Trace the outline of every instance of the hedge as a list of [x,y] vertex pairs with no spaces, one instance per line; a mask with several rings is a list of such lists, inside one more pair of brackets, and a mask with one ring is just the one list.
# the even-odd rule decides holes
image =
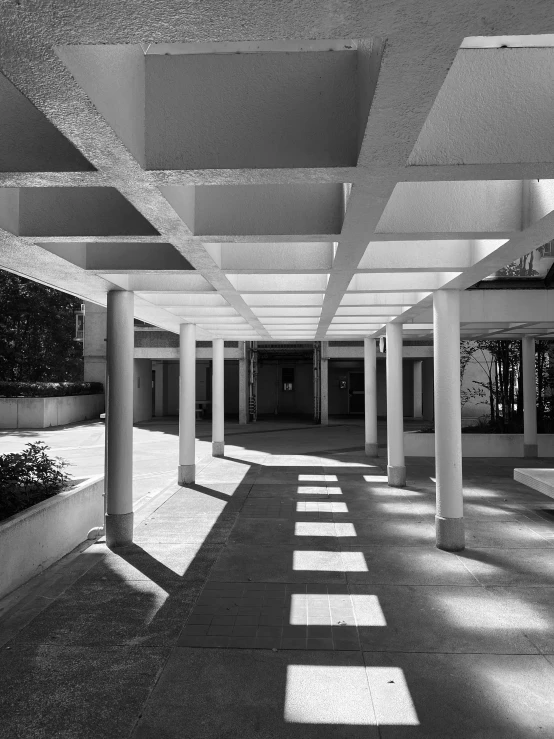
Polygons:
[[0,397],[6,398],[23,397],[55,397],[79,395],[99,394],[104,393],[103,384],[99,382],[0,382]]

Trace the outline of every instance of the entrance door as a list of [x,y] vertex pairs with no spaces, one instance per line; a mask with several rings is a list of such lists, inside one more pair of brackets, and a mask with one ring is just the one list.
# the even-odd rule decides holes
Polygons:
[[349,414],[364,414],[364,372],[349,372],[349,384],[348,388],[349,392]]

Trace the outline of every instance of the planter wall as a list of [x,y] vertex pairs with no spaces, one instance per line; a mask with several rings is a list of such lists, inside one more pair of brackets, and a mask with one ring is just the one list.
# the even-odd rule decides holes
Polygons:
[[[463,433],[462,438],[462,457],[508,457],[523,458],[523,434],[475,434]],[[424,433],[404,432],[404,450],[406,456],[435,456],[435,433]],[[539,434],[538,439],[538,451],[540,457],[554,457],[554,434]]]
[[32,429],[64,425],[78,421],[95,418],[99,418],[105,407],[104,394],[33,398],[0,398],[0,428],[9,428]]
[[27,581],[61,558],[87,539],[87,535],[91,528],[104,525],[104,477],[100,475],[87,479],[71,489],[39,503],[1,522],[0,531],[0,598],[7,594]]

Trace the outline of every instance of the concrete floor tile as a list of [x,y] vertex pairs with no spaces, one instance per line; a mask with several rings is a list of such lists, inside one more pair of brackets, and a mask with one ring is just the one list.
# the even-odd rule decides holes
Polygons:
[[486,590],[493,596],[512,627],[520,629],[525,636],[541,653],[554,655],[554,587],[491,587]]
[[198,739],[213,739],[224,736],[245,738],[262,737],[296,739],[370,739],[379,737],[362,659],[360,653],[315,651],[223,650],[199,650],[183,648],[174,652],[133,735],[133,739],[194,737]]
[[365,586],[352,584],[352,598],[362,649],[372,651],[523,654],[538,653],[538,649],[525,635],[523,612],[517,617],[510,613],[504,598],[483,587],[413,586]]
[[140,541],[135,544],[112,552],[86,575],[90,579],[102,579],[119,581],[150,580],[163,587],[167,585],[173,587],[184,586],[187,580],[206,579],[222,548],[222,544],[207,544],[198,542],[194,544],[183,544],[163,542],[146,543]]
[[228,545],[244,545],[264,547],[271,546],[286,546],[310,548],[338,549],[340,541],[336,535],[333,522],[323,523],[314,522],[303,526],[299,523],[292,520],[280,519],[248,518],[240,516],[229,536]]
[[419,547],[394,547],[360,547],[355,553],[366,562],[366,571],[350,571],[347,575],[348,583],[395,584],[400,585],[476,585],[476,580],[456,555],[433,548]]
[[554,703],[551,698],[554,687],[554,670],[544,656],[475,654],[379,654],[365,652],[364,656],[367,668],[368,680],[382,739],[524,739],[545,738],[554,735]]
[[488,586],[501,585],[554,586],[554,549],[508,549],[494,548],[472,549],[466,548],[466,550],[456,555],[477,580],[480,584]]
[[493,547],[505,549],[512,548],[518,549],[527,548],[533,549],[554,547],[554,541],[549,541],[534,530],[523,521],[482,521],[471,520],[465,522],[466,544],[467,548],[480,547]]
[[0,713],[2,717],[0,731],[1,739],[22,739],[58,737],[79,737],[83,739],[111,739],[129,736],[147,698],[168,655],[167,649],[147,647],[94,647],[24,645],[2,650],[0,654]]
[[15,636],[14,644],[33,644],[75,646],[93,645],[162,646],[174,644],[201,590],[201,582],[189,583],[189,587],[170,594],[163,588],[152,582],[142,581],[111,583],[97,581],[89,582],[80,581],[56,600]]
[[210,579],[227,581],[282,582],[305,582],[336,583],[345,582],[345,571],[340,551],[313,551],[298,549],[291,547],[261,547],[235,544],[225,547],[210,573]]

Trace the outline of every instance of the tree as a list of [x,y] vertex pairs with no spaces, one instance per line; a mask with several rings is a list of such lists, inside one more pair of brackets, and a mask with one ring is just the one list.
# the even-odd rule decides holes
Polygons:
[[[523,423],[522,380],[522,357],[520,341],[500,340],[479,340],[471,342],[461,342],[461,378],[470,358],[482,368],[486,378],[484,382],[473,380],[474,387],[464,390],[462,394],[462,404],[473,397],[488,398],[490,421],[491,427],[498,431],[511,432],[519,431]],[[538,340],[536,344],[535,365],[537,396],[537,420],[539,430],[545,433],[549,432],[554,421],[554,404],[553,400],[554,378],[554,349],[551,342]]]
[[74,340],[74,311],[81,304],[77,298],[10,273],[0,270],[0,381],[61,381],[82,380],[83,366],[81,344]]

